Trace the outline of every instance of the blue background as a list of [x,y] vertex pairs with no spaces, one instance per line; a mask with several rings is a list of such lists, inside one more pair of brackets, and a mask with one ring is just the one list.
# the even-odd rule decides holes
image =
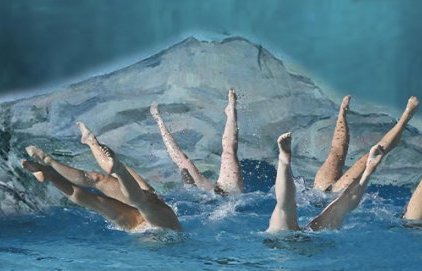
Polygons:
[[207,1],[189,0],[111,0],[107,1],[87,0],[41,0],[37,1],[25,0],[16,1],[0,0],[0,95],[12,95],[24,90],[45,89],[64,82],[70,82],[135,62],[191,35],[210,39],[231,36],[243,36],[267,48],[277,56],[297,64],[292,67],[312,77],[326,90],[335,89],[338,95],[349,93],[359,98],[401,108],[409,96],[420,94],[422,85],[422,28],[420,12],[422,7],[422,1],[414,0],[284,0],[211,0]]

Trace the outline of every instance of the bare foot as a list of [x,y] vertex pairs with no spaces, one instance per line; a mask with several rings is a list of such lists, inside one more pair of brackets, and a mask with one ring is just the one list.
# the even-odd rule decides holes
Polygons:
[[414,96],[413,96],[409,98],[406,108],[406,112],[407,110],[409,114],[411,117],[415,112],[419,104],[419,100]]
[[160,113],[158,109],[158,104],[155,102],[153,102],[150,107],[150,112],[152,116],[156,121],[160,119]]
[[44,166],[41,165],[37,163],[28,161],[29,160],[22,160],[21,162],[21,166],[32,173],[40,183],[45,181],[45,176],[43,172]]
[[226,116],[227,115],[232,114],[233,111],[236,107],[237,96],[234,89],[232,87],[228,92],[228,103],[225,109]]
[[34,146],[29,146],[25,148],[26,151],[31,158],[33,158],[43,165],[50,165],[53,159],[41,149]]
[[349,109],[349,105],[351,97],[352,96],[348,95],[344,97],[340,106],[341,109],[345,111],[348,111]]
[[382,159],[384,155],[384,150],[381,145],[374,145],[370,150],[367,160],[366,165],[366,169],[372,172],[374,171]]
[[95,136],[83,122],[76,122],[76,124],[78,127],[81,133],[81,143],[84,144],[88,144],[88,143],[93,141],[96,140]]
[[287,164],[291,163],[290,162],[291,156],[291,132],[290,132],[280,135],[277,141],[279,149],[279,159],[282,163]]
[[97,161],[100,166],[106,173],[111,174],[113,171],[115,164],[115,153],[107,146],[99,143],[100,153],[96,155],[94,154],[97,158]]

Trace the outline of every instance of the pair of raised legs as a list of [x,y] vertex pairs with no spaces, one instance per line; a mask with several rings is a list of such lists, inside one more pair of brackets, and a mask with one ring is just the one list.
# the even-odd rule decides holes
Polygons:
[[[345,115],[351,97],[346,96],[341,105],[329,157],[317,174],[314,187],[324,190],[333,185],[335,191],[346,189],[334,200],[315,218],[307,226],[314,230],[339,228],[348,213],[357,207],[367,186],[370,176],[386,153],[396,146],[407,123],[411,118],[416,110],[419,103],[416,97],[410,97],[406,108],[397,124],[365,155],[360,159],[337,181],[336,178],[341,174],[347,152],[347,148],[349,137]],[[270,220],[268,231],[275,232],[286,230],[298,230],[297,217],[295,195],[295,187],[290,166],[291,154],[290,147],[292,134],[288,133],[279,137],[278,142],[280,152],[275,190],[277,203]],[[422,184],[420,184],[409,203],[404,218],[409,219],[422,219]]]
[[[82,134],[81,142],[89,146],[97,162],[106,174],[95,172],[88,172],[65,165],[57,161],[37,147],[31,146],[26,148],[28,155],[38,162],[23,160],[21,165],[31,172],[40,182],[49,180],[73,202],[84,207],[94,210],[122,228],[128,230],[138,229],[149,225],[176,230],[180,230],[180,225],[176,215],[170,207],[157,195],[152,187],[139,175],[132,169],[123,164],[109,147],[98,142],[93,133],[82,123],[77,123]],[[85,188],[94,188],[100,192],[99,194],[90,192]]]
[[226,119],[225,129],[222,138],[222,149],[220,171],[218,180],[215,184],[202,175],[195,165],[182,150],[173,137],[166,126],[160,114],[156,104],[151,105],[150,111],[159,128],[164,144],[171,159],[177,166],[181,172],[183,180],[188,183],[193,184],[206,191],[214,191],[220,194],[233,194],[243,192],[243,180],[239,161],[237,156],[238,142],[237,112],[236,107],[237,97],[234,89],[228,90],[228,103],[225,109]]
[[[359,180],[365,170],[368,153],[364,155],[351,167],[343,174],[342,174],[348,148],[349,140],[349,133],[346,115],[349,106],[350,96],[345,96],[341,105],[332,141],[332,145],[329,153],[327,159],[316,174],[314,183],[314,187],[323,191],[329,191],[338,192],[343,190],[349,186],[350,184]],[[384,150],[386,154],[395,147],[398,143],[407,123],[409,122],[416,110],[419,104],[417,97],[410,97],[405,110],[399,120],[391,130],[387,132],[381,140],[376,144],[381,146]]]
[[[280,136],[278,140],[279,152],[279,158],[275,189],[277,203],[271,216],[267,232],[274,233],[285,230],[300,230],[297,220],[297,215],[295,195],[295,186],[290,166],[291,158],[291,134],[287,133]],[[358,183],[353,183],[324,209],[321,213],[310,222],[306,227],[313,230],[330,229],[335,229],[340,227],[346,215],[351,211],[357,207],[363,195],[368,183],[370,175],[374,172],[384,155],[384,151],[380,145],[376,145],[370,149],[364,172]]]

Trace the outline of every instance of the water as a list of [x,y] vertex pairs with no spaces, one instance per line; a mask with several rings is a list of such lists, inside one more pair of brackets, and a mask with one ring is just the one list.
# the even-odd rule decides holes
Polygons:
[[[287,233],[271,236],[264,232],[275,203],[273,187],[275,169],[264,162],[244,161],[242,165],[250,171],[245,172],[247,192],[242,195],[224,198],[208,194],[192,188],[177,188],[165,194],[165,199],[177,212],[184,230],[182,234],[153,228],[139,233],[128,233],[118,230],[100,216],[87,210],[75,207],[50,208],[43,213],[16,217],[4,217],[0,219],[0,270],[93,270],[133,270],[299,270],[380,270],[418,270],[422,259],[422,229],[406,227],[400,217],[404,207],[410,196],[410,189],[393,186],[370,186],[359,208],[349,215],[341,230],[316,232],[304,231]],[[331,199],[325,194],[310,190],[311,182],[297,177],[297,199],[301,226],[305,225]]]

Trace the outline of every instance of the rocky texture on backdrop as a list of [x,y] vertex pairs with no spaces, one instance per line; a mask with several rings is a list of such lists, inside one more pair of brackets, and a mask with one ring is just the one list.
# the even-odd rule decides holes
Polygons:
[[[21,170],[19,160],[25,157],[24,148],[28,145],[37,145],[65,163],[87,170],[99,170],[88,148],[80,143],[76,121],[83,121],[94,131],[100,140],[112,147],[122,160],[134,168],[160,190],[170,189],[181,182],[179,172],[167,155],[156,125],[149,113],[149,105],[155,101],[159,103],[163,118],[179,143],[189,156],[207,176],[216,179],[218,175],[221,147],[221,137],[225,122],[224,108],[226,104],[227,89],[234,87],[238,94],[239,155],[240,159],[262,160],[275,164],[277,157],[276,139],[282,132],[293,131],[293,172],[311,180],[327,155],[339,106],[331,101],[309,78],[289,72],[284,63],[262,47],[241,38],[232,38],[217,42],[199,41],[191,37],[157,54],[130,66],[105,75],[97,76],[45,95],[0,104],[0,212],[7,214],[39,209],[47,205],[64,203],[62,195],[49,185],[39,185],[32,176]],[[374,177],[374,182],[383,183],[408,184],[415,183],[421,174],[422,162],[422,137],[418,130],[409,126],[404,133],[400,145],[388,155]],[[353,98],[348,116],[351,134],[349,153],[346,164],[350,165],[365,152],[395,123],[395,118],[400,117],[377,112],[366,114],[353,112]]]

